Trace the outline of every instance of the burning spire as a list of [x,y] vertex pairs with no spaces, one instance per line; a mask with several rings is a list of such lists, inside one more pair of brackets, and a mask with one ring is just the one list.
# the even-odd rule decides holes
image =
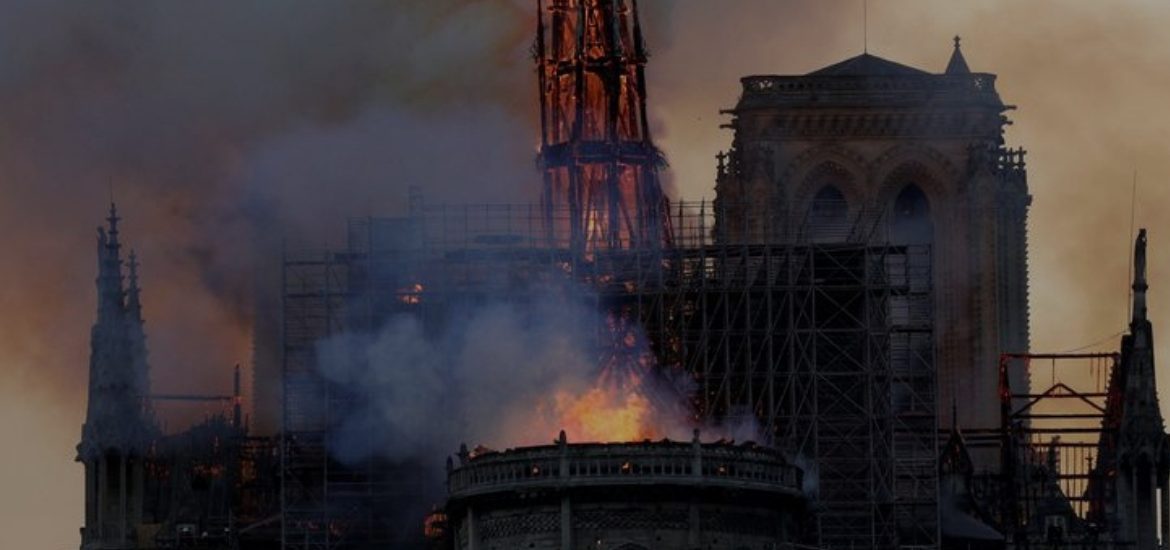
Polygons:
[[548,8],[543,0],[538,3],[537,39],[534,50],[539,74],[542,130],[539,161],[543,172],[542,208],[550,241],[581,251],[659,246],[669,240],[667,201],[658,179],[657,169],[664,163],[661,152],[653,145],[646,116],[645,52],[636,1],[616,0],[552,0]]

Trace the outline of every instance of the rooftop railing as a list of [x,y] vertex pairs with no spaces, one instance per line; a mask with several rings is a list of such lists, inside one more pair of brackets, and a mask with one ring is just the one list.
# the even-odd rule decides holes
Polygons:
[[741,79],[744,99],[761,96],[806,95],[813,93],[896,92],[931,91],[996,96],[995,85],[996,75],[983,73],[974,73],[962,75],[880,76],[818,76],[760,75],[748,76]]
[[556,445],[520,448],[499,452],[490,451],[474,457],[463,448],[458,458],[459,464],[449,461],[448,486],[451,498],[460,498],[502,491],[539,488],[562,488],[595,486],[678,485],[733,488],[794,495],[799,494],[802,473],[776,450],[752,444],[700,443],[697,439],[689,443],[664,440],[656,442],[568,444],[563,432]]

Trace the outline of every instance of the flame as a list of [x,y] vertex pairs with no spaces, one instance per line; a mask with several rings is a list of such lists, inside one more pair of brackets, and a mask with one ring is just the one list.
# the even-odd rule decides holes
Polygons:
[[661,413],[649,396],[650,392],[646,385],[648,371],[639,365],[634,368],[620,368],[620,364],[609,364],[592,385],[582,390],[560,389],[555,392],[549,406],[540,407],[542,415],[551,418],[566,434],[570,440],[590,442],[626,442],[665,438]]
[[584,389],[560,389],[554,392],[550,407],[542,407],[543,416],[552,418],[571,440],[597,442],[627,442],[666,437],[665,411],[661,410],[659,400],[650,399],[652,395],[657,395],[650,386],[655,362],[647,344],[638,332],[636,316],[632,310],[624,309],[609,313],[604,326],[609,342],[602,348],[606,351],[600,359],[600,372],[592,384]]
[[570,439],[576,441],[634,441],[659,438],[659,434],[652,421],[653,413],[651,402],[639,392],[621,392],[613,388],[593,387],[578,396],[564,390],[558,391],[554,398],[556,414],[561,425]]
[[424,537],[430,541],[442,540],[446,534],[449,518],[445,511],[436,508],[424,518]]

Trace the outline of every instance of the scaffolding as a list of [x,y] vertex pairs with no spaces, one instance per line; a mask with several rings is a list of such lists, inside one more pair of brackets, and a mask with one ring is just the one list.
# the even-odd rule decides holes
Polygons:
[[981,452],[999,455],[999,471],[978,473],[974,487],[978,501],[995,504],[985,512],[1016,547],[1057,543],[1064,547],[1127,547],[1133,542],[1116,540],[1110,536],[1118,521],[1107,504],[1113,497],[1112,482],[1117,470],[1107,465],[1116,451],[1120,391],[1115,382],[1122,361],[1119,353],[1081,353],[1035,354],[1002,354],[999,365],[1001,424],[998,429],[975,430],[971,445]]
[[345,250],[286,254],[284,265],[284,424],[282,450],[285,548],[343,548],[373,540],[408,548],[373,511],[417,491],[388,464],[341,465],[328,453],[334,411],[353,406],[347,390],[326,383],[315,371],[317,342],[336,334],[375,330],[393,315],[417,315],[426,330],[440,328],[463,305],[489,299],[525,299],[527,289],[540,282],[566,281],[585,286],[602,312],[641,324],[660,368],[682,373],[699,417],[719,422],[753,414],[765,428],[766,443],[790,453],[805,470],[816,511],[807,542],[829,548],[937,547],[938,541],[937,423],[929,245],[884,244],[881,215],[863,211],[829,228],[798,232],[805,236],[783,245],[730,239],[726,219],[717,228],[712,204],[682,202],[671,207],[672,243],[574,252],[570,236],[547,230],[561,214],[533,205],[430,206],[414,195],[407,217],[352,219]]

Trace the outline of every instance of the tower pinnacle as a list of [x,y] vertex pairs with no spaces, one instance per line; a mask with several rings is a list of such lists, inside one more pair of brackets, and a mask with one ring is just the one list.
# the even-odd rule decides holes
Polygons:
[[116,203],[111,202],[107,219],[108,225],[108,233],[110,237],[110,241],[109,245],[115,249],[119,248],[120,244],[118,241],[118,222],[122,219],[118,216],[117,211]]
[[129,256],[129,261],[128,266],[129,272],[128,276],[127,299],[126,308],[132,322],[142,323],[140,292],[137,269],[139,265],[135,251],[131,250]]
[[961,50],[961,37],[957,35],[954,38],[954,50],[946,68],[945,74],[951,75],[968,74],[971,72]]
[[1146,277],[1146,229],[1142,228],[1135,242],[1134,259],[1134,280],[1132,284],[1133,296],[1133,317],[1130,324],[1147,320],[1147,314],[1146,293],[1149,288]]
[[98,314],[91,331],[87,408],[80,441],[77,447],[77,460],[85,464],[86,486],[85,526],[82,530],[82,548],[131,548],[136,526],[142,522],[144,465],[144,454],[157,431],[148,402],[149,384],[140,308],[136,255],[131,251],[129,266],[129,293],[124,289],[116,204],[111,202],[106,227],[98,227]]
[[118,223],[120,219],[117,214],[116,204],[111,203],[107,220],[108,226],[98,228],[98,276],[96,281],[98,292],[98,310],[99,320],[119,318],[124,307],[124,292],[122,284],[122,277]]

